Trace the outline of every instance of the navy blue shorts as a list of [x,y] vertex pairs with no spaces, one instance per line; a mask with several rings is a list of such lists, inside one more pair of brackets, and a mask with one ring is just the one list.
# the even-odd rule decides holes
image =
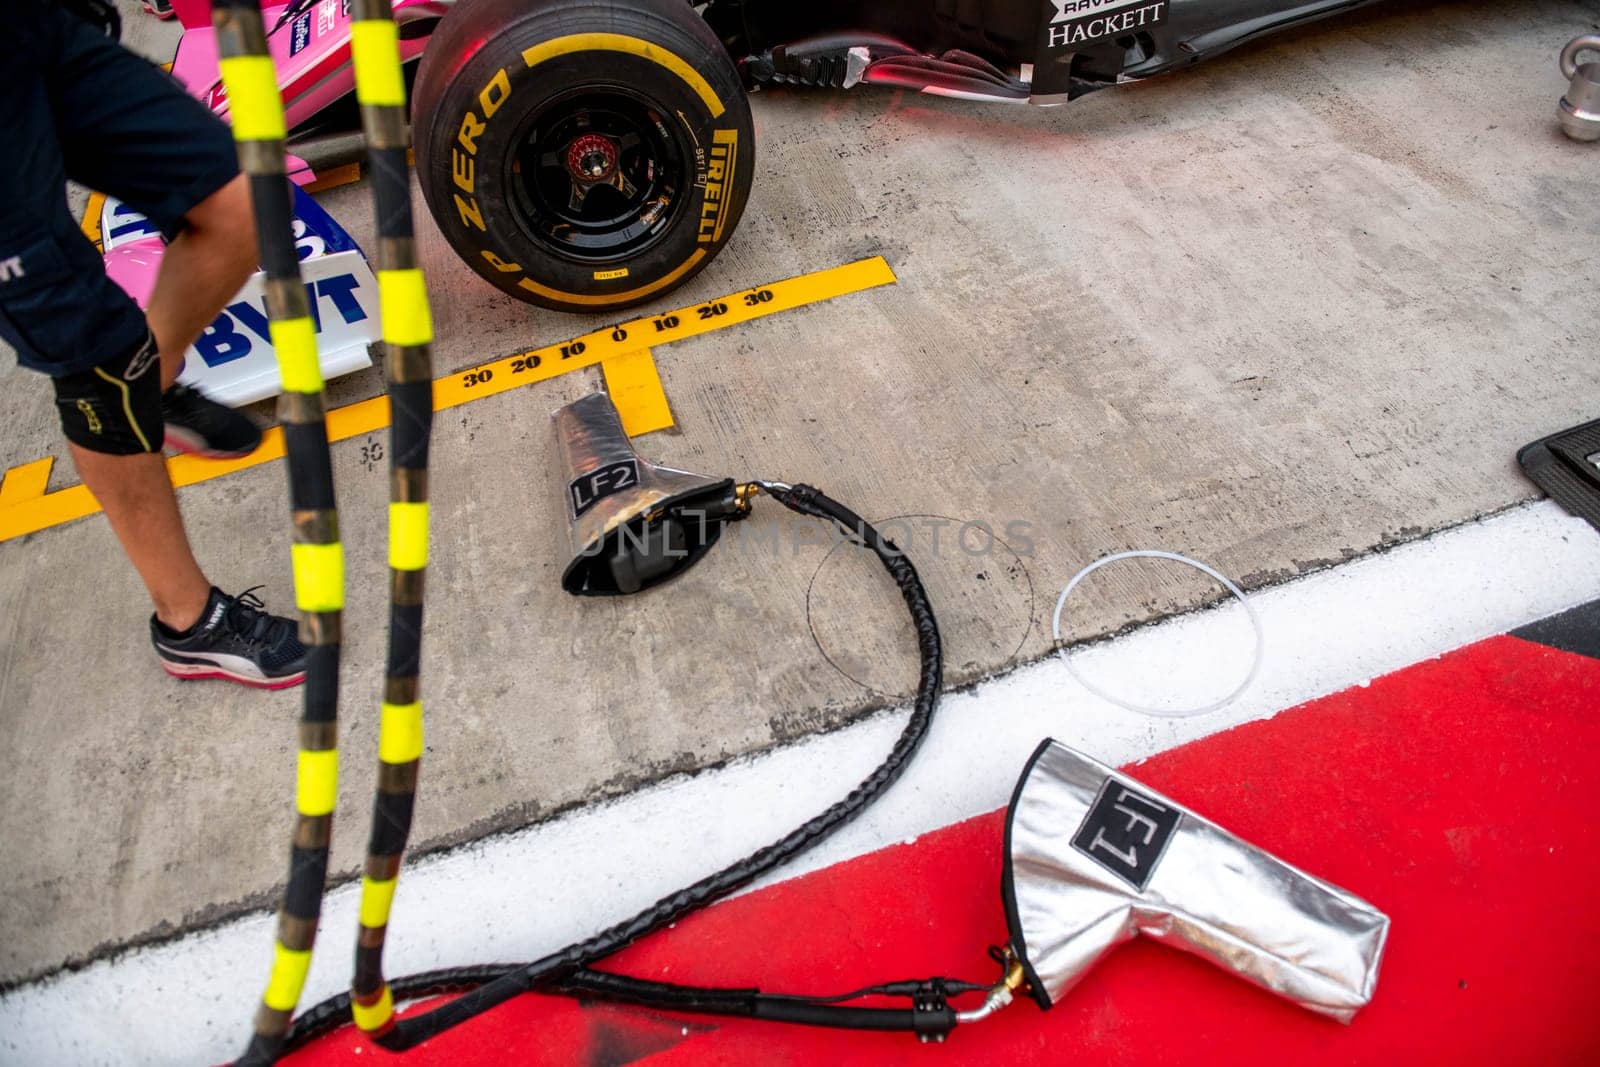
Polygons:
[[84,22],[45,0],[8,0],[0,39],[0,133],[0,337],[17,351],[20,364],[58,378],[81,374],[137,354],[149,334],[143,311],[106,275],[100,253],[85,237],[67,208],[67,179],[122,200],[146,216],[170,238],[182,231],[184,215],[239,174],[230,129],[159,67],[121,47]]
[[67,440],[89,451],[112,455],[126,455],[161,452],[164,442],[160,360],[154,336],[148,333],[142,347],[82,372],[53,377],[60,423]]

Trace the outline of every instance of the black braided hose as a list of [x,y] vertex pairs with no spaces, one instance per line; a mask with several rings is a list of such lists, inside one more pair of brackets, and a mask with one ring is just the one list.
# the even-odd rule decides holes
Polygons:
[[298,728],[296,811],[287,884],[278,916],[273,962],[241,1064],[271,1064],[278,1056],[311,961],[321,909],[337,795],[337,724],[344,596],[344,565],[326,424],[323,386],[312,315],[293,238],[291,186],[286,174],[284,114],[257,0],[213,0],[212,13],[222,78],[226,86],[239,161],[251,190],[271,335],[283,387],[278,407],[287,461],[293,530],[291,553],[302,642],[307,646],[304,705]]
[[[937,705],[942,675],[942,645],[937,622],[921,580],[909,559],[865,520],[811,486],[761,485],[771,497],[800,514],[831,521],[856,543],[873,551],[900,589],[915,626],[921,666],[918,687],[909,719],[886,759],[847,796],[784,837],[592,937],[531,963],[483,965],[430,971],[393,980],[390,985],[395,1002],[466,991],[456,999],[423,1014],[397,1019],[394,1026],[375,1040],[390,1051],[404,1051],[515,996],[542,987],[544,992],[591,993],[617,988],[618,977],[590,970],[587,966],[760,878],[826,839],[877,800],[902,773],[925,738]],[[294,1020],[284,1050],[295,1048],[351,1020],[350,996],[342,993],[313,1006]],[[687,988],[652,982],[651,991],[662,996]]]
[[391,908],[412,822],[424,743],[424,719],[420,673],[429,531],[429,452],[433,418],[432,319],[425,281],[417,259],[407,159],[410,137],[398,35],[389,0],[355,0],[350,30],[357,99],[361,109],[374,203],[378,249],[377,270],[391,418],[389,644],[379,730],[379,763],[367,855],[364,864],[352,993],[354,1019],[363,1030],[378,1034],[390,1025],[394,1008],[382,965]]

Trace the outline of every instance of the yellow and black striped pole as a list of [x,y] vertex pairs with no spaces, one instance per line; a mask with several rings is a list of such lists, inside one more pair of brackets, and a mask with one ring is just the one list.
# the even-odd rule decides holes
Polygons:
[[390,0],[356,0],[351,27],[351,46],[376,208],[379,289],[391,415],[390,587],[391,591],[389,650],[379,732],[379,763],[370,840],[363,871],[359,930],[351,995],[352,1014],[359,1028],[381,1043],[394,1025],[394,1001],[383,972],[382,957],[392,901],[410,829],[423,744],[423,716],[419,685],[424,576],[428,552],[428,456],[432,419],[431,317],[424,281],[416,259],[407,155],[409,144],[404,81]]
[[293,527],[292,562],[302,641],[309,647],[303,709],[299,732],[295,823],[287,888],[279,913],[273,964],[242,1064],[272,1063],[277,1057],[303,989],[315,939],[325,881],[337,789],[337,715],[344,570],[324,412],[323,388],[313,323],[292,234],[292,197],[286,173],[284,113],[257,0],[212,0],[213,20],[240,163],[251,186],[270,326],[284,388],[278,410],[287,452]]

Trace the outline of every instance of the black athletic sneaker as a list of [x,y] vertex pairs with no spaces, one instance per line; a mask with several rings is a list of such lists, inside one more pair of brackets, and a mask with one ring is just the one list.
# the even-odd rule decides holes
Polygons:
[[211,400],[192,388],[175,384],[162,395],[162,411],[165,427],[165,444],[180,451],[215,458],[236,458],[248,455],[258,447],[262,438],[261,431],[248,416]]
[[145,11],[163,20],[171,19],[175,15],[175,11],[170,0],[142,0],[142,5]]
[[165,670],[172,676],[187,680],[218,678],[266,689],[281,689],[301,684],[305,675],[306,650],[297,637],[295,622],[266,612],[262,601],[249,590],[233,598],[213,587],[204,611],[194,628],[186,634],[176,634],[152,616],[150,625],[152,641]]

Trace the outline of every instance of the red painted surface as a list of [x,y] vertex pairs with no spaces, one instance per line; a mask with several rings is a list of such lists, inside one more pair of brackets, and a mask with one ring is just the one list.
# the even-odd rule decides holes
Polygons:
[[211,26],[210,7],[210,0],[172,0],[173,7],[177,14],[182,25],[187,28],[206,27]]
[[[1192,957],[1145,942],[1118,950],[1050,1013],[1023,1002],[935,1047],[910,1038],[682,1016],[529,995],[458,1028],[396,1062],[462,1065],[519,1063],[616,1065],[1057,1063],[1128,1064],[1600,1064],[1600,911],[1593,902],[1600,879],[1600,663],[1504,636],[1151,759],[1129,772],[1285,859],[1357,893],[1387,911],[1394,921],[1375,1000],[1349,1028],[1301,1010]],[[838,992],[875,981],[942,974],[987,982],[995,972],[983,949],[1006,938],[999,898],[1000,814],[996,812],[713,908],[605,962],[610,970],[702,984],[757,985],[788,992]],[[284,1061],[301,1066],[390,1062],[347,1029]]]

